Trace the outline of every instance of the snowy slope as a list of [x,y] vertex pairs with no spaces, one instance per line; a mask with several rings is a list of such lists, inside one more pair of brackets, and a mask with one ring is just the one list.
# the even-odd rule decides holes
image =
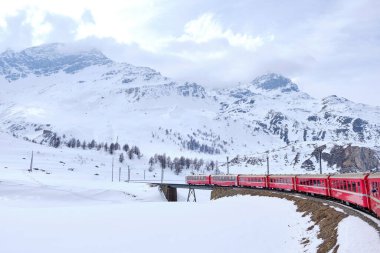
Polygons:
[[[16,185],[5,182],[0,185],[0,204],[1,212],[0,221],[3,228],[0,233],[2,244],[1,249],[5,252],[98,252],[160,252],[169,251],[194,252],[194,248],[199,252],[217,251],[222,252],[252,252],[252,244],[263,252],[277,252],[280,247],[285,252],[314,252],[321,241],[317,239],[318,225],[311,230],[307,230],[312,224],[309,217],[297,212],[294,203],[281,199],[258,197],[239,197],[195,203],[180,202],[176,203],[165,203],[157,189],[145,185],[125,184],[119,187],[119,191],[105,188],[96,189],[64,188],[20,184]],[[235,218],[225,219],[221,227],[220,220],[225,217],[230,217],[233,212]],[[34,192],[33,199],[25,192]],[[304,237],[310,242],[303,246]],[[286,215],[277,215],[279,210]],[[189,246],[189,240],[191,240],[193,246]],[[122,193],[130,193],[131,197]],[[266,226],[263,230],[257,228]],[[267,238],[272,238],[269,244]]]
[[[96,50],[81,50],[62,44],[50,44],[23,50],[19,52],[7,51],[0,55],[0,130],[16,137],[48,145],[52,134],[60,138],[62,148],[72,137],[88,143],[93,139],[98,143],[112,142],[127,143],[139,146],[146,159],[156,153],[166,153],[172,156],[200,157],[224,161],[226,156],[255,157],[261,161],[253,163],[259,168],[253,170],[240,168],[242,172],[259,172],[266,151],[271,150],[271,161],[278,172],[299,172],[303,161],[308,158],[316,146],[324,144],[351,144],[376,148],[380,139],[380,108],[359,104],[334,96],[318,100],[303,92],[289,79],[277,74],[268,74],[257,78],[251,82],[220,90],[210,90],[198,84],[189,82],[182,83],[163,76],[158,72],[149,68],[132,66],[126,63],[116,63]],[[300,162],[292,163],[298,154]]]

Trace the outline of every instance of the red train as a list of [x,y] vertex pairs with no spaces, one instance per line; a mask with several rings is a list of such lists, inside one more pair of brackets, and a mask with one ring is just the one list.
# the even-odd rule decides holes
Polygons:
[[380,218],[380,173],[364,173],[360,174],[345,174],[323,175],[234,175],[199,175],[186,177],[186,183],[193,185],[211,185],[237,187],[246,187],[259,188],[276,189],[306,193],[325,196],[331,198],[337,199],[356,206],[369,210],[375,214]]

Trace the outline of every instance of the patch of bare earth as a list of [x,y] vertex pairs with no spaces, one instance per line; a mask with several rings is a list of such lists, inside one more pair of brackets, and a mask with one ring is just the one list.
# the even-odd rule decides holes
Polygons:
[[[304,216],[310,215],[311,219],[315,224],[307,229],[311,230],[315,225],[319,225],[319,231],[318,236],[323,242],[318,247],[318,253],[332,252],[336,253],[339,247],[337,243],[337,233],[338,225],[342,219],[343,219],[349,215],[338,211],[328,205],[324,205],[320,200],[316,200],[312,198],[302,198],[296,195],[283,192],[277,192],[261,189],[237,189],[215,188],[211,194],[211,199],[216,199],[229,196],[241,195],[262,196],[286,199],[295,203],[297,207],[297,211],[303,213]],[[305,244],[309,243],[309,239],[303,237],[302,243]]]

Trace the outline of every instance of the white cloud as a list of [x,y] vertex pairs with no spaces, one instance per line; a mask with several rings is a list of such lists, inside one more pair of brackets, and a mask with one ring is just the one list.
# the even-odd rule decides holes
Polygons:
[[[235,33],[230,29],[225,29],[214,19],[214,14],[210,13],[206,13],[193,20],[189,21],[184,28],[184,34],[177,41],[192,41],[196,43],[206,43],[212,41],[212,40],[223,39],[227,40],[230,45],[232,46],[245,48],[246,50],[255,51],[259,47],[263,45],[264,41],[262,37],[258,36],[254,37],[248,34]],[[271,37],[272,41],[275,37]]]
[[32,0],[3,1],[0,10],[0,51],[10,48],[21,49],[38,44],[54,42],[79,43],[84,47],[97,47],[113,59],[154,68],[166,75],[178,79],[193,81],[212,86],[225,85],[233,85],[240,81],[251,81],[255,76],[269,71],[278,72],[300,81],[300,87],[315,96],[322,97],[333,93],[366,103],[379,104],[376,94],[380,93],[380,59],[380,0],[341,0],[331,1],[309,0],[287,0],[281,1],[239,0],[233,1],[205,0],[82,0],[69,5],[66,1]]

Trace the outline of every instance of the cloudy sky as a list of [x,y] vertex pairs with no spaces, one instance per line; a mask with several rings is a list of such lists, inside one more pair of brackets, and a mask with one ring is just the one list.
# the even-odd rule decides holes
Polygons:
[[20,50],[27,47],[52,42],[72,43],[82,46],[95,47],[101,50],[112,59],[137,65],[151,67],[170,77],[181,80],[195,81],[207,86],[214,87],[235,85],[239,82],[248,82],[258,75],[270,72],[276,72],[291,78],[305,91],[316,97],[322,97],[334,94],[346,97],[355,101],[375,105],[380,105],[380,1],[376,0],[265,0],[224,0],[109,0],[105,1],[89,0],[65,1],[43,0],[15,0],[2,2],[0,10],[0,52],[9,49]]

